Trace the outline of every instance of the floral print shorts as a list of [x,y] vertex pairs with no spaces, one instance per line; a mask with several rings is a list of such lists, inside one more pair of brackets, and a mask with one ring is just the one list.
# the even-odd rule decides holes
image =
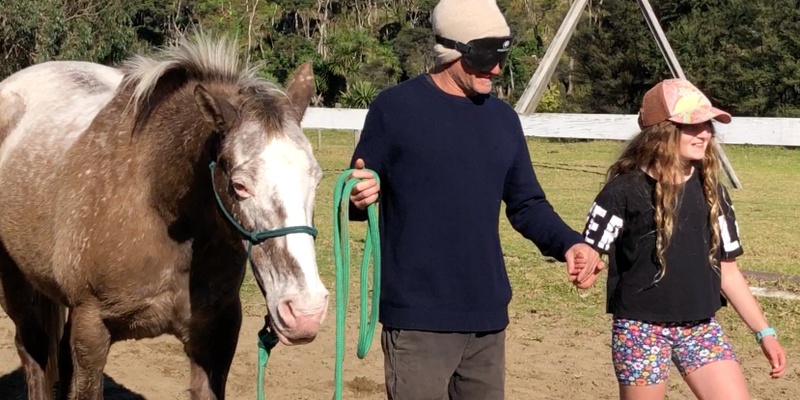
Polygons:
[[698,368],[716,361],[727,360],[738,361],[721,327],[715,318],[698,321],[675,323],[655,323],[616,318],[613,320],[612,337],[612,358],[618,382],[623,385],[641,386],[658,384],[667,380],[669,372],[670,360],[674,362],[680,374],[684,377]]

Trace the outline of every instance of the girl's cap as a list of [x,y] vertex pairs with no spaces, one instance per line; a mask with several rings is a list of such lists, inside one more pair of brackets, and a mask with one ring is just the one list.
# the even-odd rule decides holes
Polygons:
[[731,115],[726,112],[712,106],[709,99],[696,87],[685,79],[674,78],[661,81],[648,91],[644,96],[639,113],[639,124],[642,129],[667,120],[682,124],[693,124],[702,123],[713,119],[726,124],[731,122]]

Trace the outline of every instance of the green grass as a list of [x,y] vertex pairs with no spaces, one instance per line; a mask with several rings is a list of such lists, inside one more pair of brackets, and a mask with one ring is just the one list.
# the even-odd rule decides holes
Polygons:
[[[725,146],[725,150],[742,184],[743,189],[735,189],[727,182],[735,206],[745,253],[738,261],[742,269],[800,275],[800,242],[795,237],[800,214],[792,197],[800,192],[800,151],[776,147]],[[512,319],[524,312],[573,320],[577,327],[603,333],[608,330],[608,317],[603,313],[605,274],[591,290],[580,293],[567,283],[564,264],[553,262],[541,256],[535,246],[512,229],[501,212],[500,233],[514,294],[511,306]],[[576,230],[582,229],[589,206],[603,183],[603,174],[620,150],[623,142],[611,141],[574,141],[529,139],[528,144],[538,177],[556,211]],[[353,132],[324,131],[319,149],[316,131],[309,131],[308,135],[325,173],[317,195],[315,219],[319,232],[317,240],[317,258],[321,275],[327,287],[334,290],[334,268],[332,242],[332,191],[336,178],[347,167],[354,145]],[[800,302],[760,299],[761,304],[788,350],[800,351]],[[723,310],[719,316],[735,340],[753,340],[730,307]],[[360,264],[360,252],[363,245],[364,223],[352,223],[350,232],[354,271]],[[249,275],[244,290],[255,301],[261,302],[260,295]],[[784,283],[763,283],[799,292],[800,286]],[[353,270],[351,296],[357,296],[358,277]],[[358,306],[351,300],[351,310]]]

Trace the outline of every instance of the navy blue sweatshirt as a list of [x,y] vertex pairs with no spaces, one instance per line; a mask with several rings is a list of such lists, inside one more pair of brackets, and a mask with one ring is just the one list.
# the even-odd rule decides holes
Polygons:
[[[506,271],[498,233],[501,201],[505,202],[507,215],[513,227],[536,245],[543,254],[564,261],[564,252],[583,239],[554,212],[535,176],[518,116],[509,105],[492,96],[460,97],[447,94],[436,87],[428,75],[424,74],[381,92],[371,104],[360,139],[350,163],[362,157],[367,168],[377,171],[382,183],[378,209],[381,239],[382,271],[380,322],[390,328],[448,332],[486,332],[504,329],[508,323],[507,308],[511,298],[511,288]],[[351,220],[364,220],[367,215],[351,205]]]

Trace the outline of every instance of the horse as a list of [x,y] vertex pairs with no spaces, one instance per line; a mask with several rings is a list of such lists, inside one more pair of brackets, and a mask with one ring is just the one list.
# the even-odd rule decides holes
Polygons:
[[233,359],[242,320],[240,293],[248,262],[266,301],[267,325],[286,346],[307,343],[315,338],[325,317],[329,294],[318,274],[315,252],[314,202],[322,171],[300,124],[315,89],[311,64],[298,66],[286,88],[258,76],[258,69],[241,65],[233,40],[198,33],[181,38],[149,55],[136,55],[114,67],[81,61],[49,61],[22,69],[0,83],[0,304],[16,327],[15,342],[24,371],[29,399],[67,398],[71,400],[102,398],[104,368],[112,343],[170,334],[180,339],[190,362],[190,398],[224,400],[227,376]]

